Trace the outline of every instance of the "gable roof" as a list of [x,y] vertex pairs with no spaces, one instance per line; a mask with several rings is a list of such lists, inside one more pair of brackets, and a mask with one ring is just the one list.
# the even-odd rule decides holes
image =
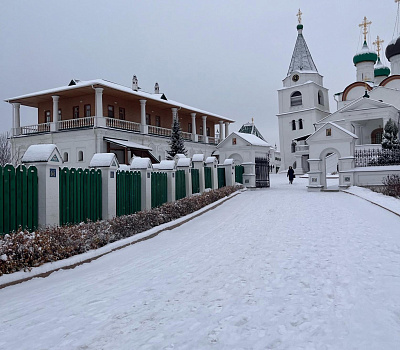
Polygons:
[[358,139],[358,136],[344,128],[332,122],[327,122],[317,130],[309,137],[307,138],[306,142],[308,143],[318,136],[320,134],[329,127],[335,128],[345,135],[353,138]]
[[272,147],[271,146],[270,144],[254,135],[245,133],[233,132],[231,134],[217,145],[217,148],[219,148],[229,141],[226,140],[233,138],[232,137],[236,136],[240,138],[247,143],[252,146]]

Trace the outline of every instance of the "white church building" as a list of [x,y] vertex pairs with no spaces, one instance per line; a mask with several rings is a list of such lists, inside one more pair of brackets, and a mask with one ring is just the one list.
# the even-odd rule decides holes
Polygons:
[[320,190],[327,187],[326,177],[327,173],[339,172],[339,186],[344,187],[352,185],[371,185],[382,184],[382,178],[394,172],[400,171],[400,166],[386,167],[358,167],[356,155],[365,150],[381,150],[383,129],[389,118],[398,124],[400,107],[400,36],[390,42],[386,49],[386,56],[391,65],[391,69],[383,65],[380,57],[382,40],[378,37],[374,43],[377,47],[377,53],[367,44],[368,20],[364,17],[363,23],[364,43],[361,50],[352,58],[356,71],[356,80],[335,96],[337,103],[337,112],[329,113],[328,91],[323,85],[323,78],[318,71],[302,34],[301,13],[299,10],[298,36],[287,75],[283,82],[283,88],[278,90],[279,102],[279,112],[277,116],[279,121],[280,148],[282,160],[282,172],[293,166],[297,175],[309,173],[309,190]]

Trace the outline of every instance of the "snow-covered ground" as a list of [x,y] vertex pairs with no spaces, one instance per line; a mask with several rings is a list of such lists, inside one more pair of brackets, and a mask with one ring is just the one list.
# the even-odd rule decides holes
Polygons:
[[211,211],[173,230],[164,232],[154,238],[120,250],[71,270],[59,271],[43,279],[36,279],[0,290],[0,349],[241,349],[400,349],[400,217],[355,196],[339,192],[329,193],[308,193],[306,189],[307,179],[296,178],[293,185],[288,185],[285,175],[272,175],[270,189],[244,192]]

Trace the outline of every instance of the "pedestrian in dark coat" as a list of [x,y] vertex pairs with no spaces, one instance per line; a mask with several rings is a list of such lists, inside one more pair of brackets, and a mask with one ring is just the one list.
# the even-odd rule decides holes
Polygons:
[[295,178],[294,170],[293,170],[292,166],[289,166],[288,173],[287,171],[287,176],[289,179],[289,183],[291,184],[293,183],[293,179]]

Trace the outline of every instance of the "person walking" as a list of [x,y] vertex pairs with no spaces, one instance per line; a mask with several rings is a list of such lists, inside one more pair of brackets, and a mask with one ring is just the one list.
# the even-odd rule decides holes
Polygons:
[[287,176],[289,179],[289,183],[291,184],[293,183],[293,179],[295,178],[294,170],[293,170],[292,166],[289,166],[288,173],[287,171]]

